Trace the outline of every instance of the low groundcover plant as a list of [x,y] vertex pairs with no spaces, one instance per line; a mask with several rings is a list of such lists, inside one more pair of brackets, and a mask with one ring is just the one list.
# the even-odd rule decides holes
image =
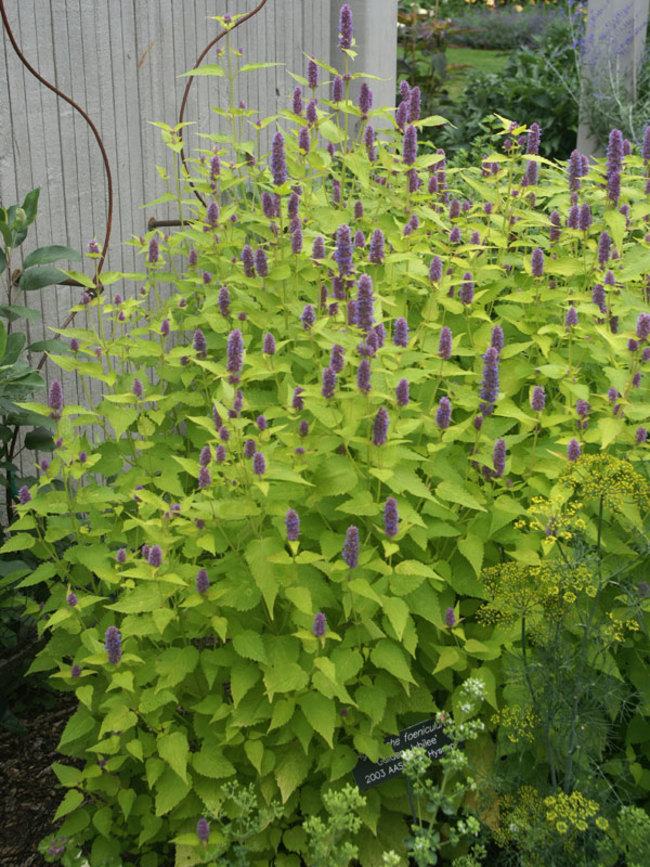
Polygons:
[[[28,405],[53,428],[55,451],[34,485],[20,491],[20,514],[4,551],[29,549],[41,564],[22,584],[47,584],[40,628],[50,639],[35,665],[79,700],[58,747],[74,763],[54,766],[63,788],[56,858],[72,860],[82,849],[92,865],[115,864],[220,863],[237,843],[238,863],[297,865],[309,850],[306,817],[328,817],[322,804],[349,783],[360,753],[374,761],[392,754],[383,737],[436,714],[464,714],[464,681],[482,684],[481,730],[462,747],[475,781],[463,804],[487,828],[498,829],[498,799],[528,780],[543,798],[581,790],[607,814],[616,798],[644,806],[650,786],[650,686],[642,668],[648,652],[645,591],[638,587],[647,550],[647,405],[642,381],[650,358],[648,298],[650,136],[640,150],[612,132],[607,161],[591,164],[576,151],[567,168],[538,157],[540,130],[504,121],[502,148],[473,169],[455,171],[442,153],[417,147],[419,131],[440,119],[420,119],[417,99],[404,84],[399,112],[374,108],[367,84],[357,105],[348,96],[354,47],[349,9],[343,7],[340,41],[344,71],[310,59],[287,111],[265,121],[242,105],[221,111],[233,131],[208,137],[192,166],[192,185],[206,200],[205,208],[185,189],[177,200],[183,224],[168,237],[156,229],[137,241],[146,268],[119,294],[83,298],[87,325],[65,332],[68,350],[51,361],[102,388],[101,400],[70,406],[59,380],[52,382],[47,406]],[[411,815],[404,777],[365,791],[353,848],[362,865],[380,864],[384,850],[405,858]],[[568,665],[584,686],[566,697],[567,678],[553,695],[565,716],[548,716],[540,653],[562,644],[548,629],[567,629]],[[593,674],[617,682],[601,726],[592,731],[586,682]],[[236,84],[239,55],[228,46],[226,68],[210,67]],[[277,124],[269,154],[260,153],[256,137],[267,124]],[[178,131],[165,126],[164,139],[178,153]],[[576,845],[581,827],[553,846]],[[528,730],[534,746],[512,750]],[[525,845],[513,831],[503,847]],[[508,760],[494,773],[496,754]],[[442,823],[435,839],[450,838]]]

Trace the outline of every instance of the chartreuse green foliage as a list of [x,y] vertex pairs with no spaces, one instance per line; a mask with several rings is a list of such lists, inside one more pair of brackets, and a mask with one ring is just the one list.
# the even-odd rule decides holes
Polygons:
[[[443,154],[417,149],[417,132],[431,121],[414,116],[402,134],[385,109],[363,112],[341,92],[328,99],[333,70],[318,63],[301,82],[319,101],[263,122],[282,125],[269,159],[254,144],[260,126],[249,109],[231,109],[232,134],[210,137],[193,166],[193,182],[209,204],[203,208],[186,188],[178,202],[184,223],[168,237],[151,231],[142,246],[143,274],[126,293],[86,304],[87,325],[66,332],[74,351],[51,360],[102,388],[101,401],[74,407],[54,387],[47,406],[28,405],[56,424],[55,456],[32,489],[4,551],[28,549],[41,563],[23,583],[48,587],[41,628],[50,641],[35,665],[80,701],[61,738],[60,751],[77,761],[54,766],[65,792],[57,816],[69,859],[82,847],[93,864],[207,863],[230,858],[233,836],[223,828],[257,804],[258,818],[244,824],[246,863],[296,865],[311,849],[302,820],[312,815],[329,827],[324,802],[348,783],[359,752],[375,760],[391,754],[383,736],[442,711],[463,719],[467,678],[482,685],[484,730],[464,747],[477,788],[468,804],[487,826],[499,828],[496,798],[532,775],[541,799],[596,788],[643,806],[650,786],[650,682],[647,675],[647,603],[637,591],[647,550],[646,394],[640,381],[647,362],[647,159],[636,151],[622,157],[619,195],[611,165],[555,165],[535,155],[535,135],[503,124],[508,148],[472,170],[446,170]],[[360,829],[352,841],[362,865],[380,864],[385,849],[404,859],[411,820],[405,780],[398,778],[364,792]],[[517,714],[533,728],[531,746],[512,751],[504,732]],[[238,807],[230,784],[236,780],[252,796]],[[367,129],[376,118],[389,126],[376,143]],[[559,675],[550,708],[543,673]],[[211,74],[236,77],[236,54],[225,69],[211,66]],[[495,754],[507,757],[495,782],[491,767]],[[543,651],[570,649],[550,667]],[[166,127],[166,141],[178,151],[177,132]],[[587,682],[598,674],[598,696]]]

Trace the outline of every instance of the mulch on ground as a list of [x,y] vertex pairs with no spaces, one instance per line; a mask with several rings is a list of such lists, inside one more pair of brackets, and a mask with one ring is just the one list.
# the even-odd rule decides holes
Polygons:
[[21,734],[0,727],[0,866],[5,867],[39,867],[47,863],[38,852],[38,844],[42,838],[53,834],[52,820],[62,796],[62,790],[57,788],[58,781],[50,765],[63,759],[56,750],[63,729],[76,704],[76,697],[71,694],[59,694],[53,700],[53,708],[47,709],[30,701],[24,710],[15,714],[25,730]]

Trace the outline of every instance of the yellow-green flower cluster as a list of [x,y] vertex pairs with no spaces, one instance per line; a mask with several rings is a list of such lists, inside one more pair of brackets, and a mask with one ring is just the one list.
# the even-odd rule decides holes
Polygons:
[[560,480],[571,486],[585,500],[603,498],[603,503],[606,507],[620,511],[627,505],[632,503],[642,509],[650,509],[650,486],[645,478],[635,470],[629,461],[605,454],[583,456],[578,460],[569,464]]
[[607,829],[607,820],[602,817],[597,817],[600,808],[598,803],[585,797],[578,790],[568,794],[562,792],[546,797],[543,802],[546,810],[545,819],[559,834],[563,835],[573,832],[583,832],[587,831],[592,820],[596,821],[597,826],[603,830]]
[[523,708],[518,705],[504,707],[492,717],[492,723],[499,726],[500,730],[511,743],[534,742],[537,728],[540,722],[539,718],[530,707]]
[[550,546],[557,541],[568,542],[572,540],[576,534],[582,534],[586,528],[586,521],[578,514],[583,504],[579,502],[566,502],[564,497],[557,495],[548,499],[543,497],[534,497],[530,508],[526,510],[530,518],[517,521],[514,526],[518,529],[529,529],[535,532],[543,532],[543,546]]
[[491,600],[479,610],[479,616],[485,623],[512,622],[524,617],[530,618],[534,613],[543,614],[554,619],[562,615],[566,606],[574,605],[580,592],[592,597],[596,594],[597,579],[585,564],[567,566],[558,562],[549,563],[538,566],[530,566],[515,562],[511,562],[483,570],[481,578]]

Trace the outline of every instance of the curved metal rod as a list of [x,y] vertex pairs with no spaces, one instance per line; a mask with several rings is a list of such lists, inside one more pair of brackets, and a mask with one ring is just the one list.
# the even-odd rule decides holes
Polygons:
[[[259,12],[266,4],[268,0],[261,0],[261,2],[250,12],[240,18],[234,25],[223,31],[211,41],[200,55],[191,70],[194,70],[198,68],[207,54],[216,43],[229,33]],[[183,128],[181,127],[179,131],[179,139],[182,146],[180,152],[181,161],[186,172],[189,184],[198,200],[205,206],[206,204],[205,200],[195,187],[190,177],[185,155],[183,141]],[[179,125],[183,122],[184,114],[190,89],[194,80],[194,76],[190,76],[184,92],[179,115]]]
[[101,137],[94,123],[88,115],[74,100],[63,93],[54,85],[45,79],[27,60],[23,54],[16,40],[9,24],[4,5],[4,0],[0,0],[0,12],[5,30],[13,48],[20,60],[33,76],[49,89],[79,112],[90,127],[101,151],[107,177],[108,197],[108,211],[106,232],[101,256],[97,268],[97,276],[101,273],[104,263],[111,235],[113,208],[113,185],[111,172],[107,154]]

